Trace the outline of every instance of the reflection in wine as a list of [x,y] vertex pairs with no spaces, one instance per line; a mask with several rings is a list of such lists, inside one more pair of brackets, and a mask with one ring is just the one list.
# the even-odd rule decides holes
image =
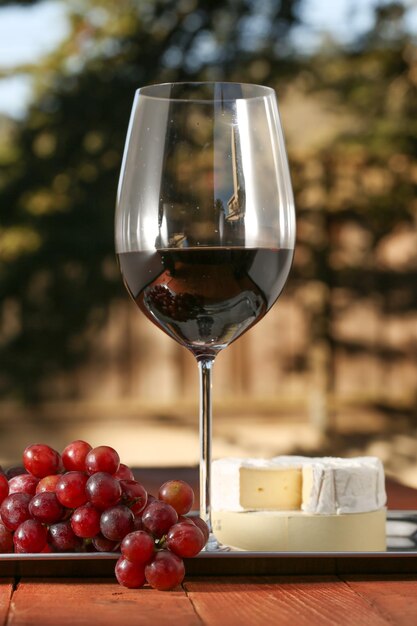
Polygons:
[[278,297],[286,281],[291,265],[293,251],[288,249],[212,248],[173,248],[154,251],[130,252],[118,255],[120,267],[126,287],[139,307],[149,319],[197,356],[213,356],[228,345],[262,318]]

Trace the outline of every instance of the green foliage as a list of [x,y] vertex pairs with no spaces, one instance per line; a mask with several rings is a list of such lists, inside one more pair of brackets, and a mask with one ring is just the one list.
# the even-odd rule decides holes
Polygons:
[[314,279],[318,294],[311,307],[313,341],[326,343],[334,360],[335,354],[378,354],[384,364],[406,358],[411,362],[415,359],[413,342],[399,347],[382,333],[376,342],[371,336],[364,338],[363,328],[350,333],[350,339],[340,331],[340,321],[353,306],[374,307],[381,319],[394,313],[399,320],[406,319],[417,306],[417,266],[415,225],[417,213],[416,123],[417,103],[417,54],[415,44],[403,29],[403,8],[397,2],[377,9],[374,28],[350,50],[339,50],[329,55],[325,51],[311,60],[307,72],[310,95],[325,94],[326,99],[341,116],[347,116],[349,122],[333,141],[312,153],[294,159],[293,168],[298,200],[299,253],[294,274],[302,286]]
[[13,149],[4,159],[0,187],[2,212],[0,232],[0,289],[2,296],[2,320],[0,338],[0,391],[8,396],[34,400],[40,396],[40,381],[47,381],[49,375],[72,367],[85,357],[89,349],[88,335],[105,321],[108,303],[123,294],[113,252],[113,211],[121,158],[134,91],[140,85],[164,81],[204,79],[266,80],[281,67],[288,73],[290,63],[279,60],[278,43],[284,47],[286,34],[296,17],[297,0],[251,2],[247,0],[120,0],[116,3],[104,0],[81,0],[71,15],[71,34],[58,50],[37,67],[26,68],[36,79],[38,95],[26,118],[15,130]]
[[113,212],[120,163],[134,91],[140,85],[163,81],[220,79],[267,83],[279,87],[297,80],[303,84],[304,98],[321,96],[344,123],[329,144],[290,154],[297,205],[298,231],[297,254],[290,284],[311,318],[312,345],[329,346],[323,352],[379,350],[383,359],[397,352],[380,336],[378,348],[370,341],[348,341],[337,331],[337,321],[352,304],[372,300],[385,313],[406,314],[417,307],[417,254],[401,252],[402,244],[413,250],[413,231],[417,215],[416,187],[417,183],[417,54],[415,44],[404,31],[402,3],[377,5],[374,28],[348,49],[329,48],[310,58],[297,58],[287,38],[298,15],[300,0],[118,0],[81,0],[71,10],[71,33],[58,50],[37,66],[20,68],[35,77],[37,97],[25,121],[2,132],[0,188],[1,205],[0,260],[1,323],[0,328],[0,392],[9,396],[35,400],[50,374],[71,369],[88,355],[90,338],[106,319],[109,303],[116,298],[126,298],[115,262],[113,248]]

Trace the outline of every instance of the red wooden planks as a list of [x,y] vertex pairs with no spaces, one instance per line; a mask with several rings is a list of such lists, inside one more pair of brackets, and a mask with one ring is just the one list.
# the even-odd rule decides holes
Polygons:
[[67,580],[63,579],[23,580],[13,594],[8,612],[9,602],[12,591],[11,581],[0,581],[0,626],[111,626],[161,626],[178,623],[182,626],[327,626],[410,626],[417,623],[417,575],[412,577],[367,578],[349,577],[342,581],[336,577],[244,577],[204,578],[187,581],[182,589],[166,593],[149,589],[127,590],[108,580]]
[[337,577],[261,577],[233,577],[235,578],[190,580],[185,587],[197,613],[201,618],[205,626],[266,626],[270,625],[289,626],[357,626],[361,625],[374,626],[387,626],[392,623],[386,619],[368,602]]
[[13,591],[13,579],[0,579],[0,626],[3,626],[6,622],[10,601]]
[[203,626],[197,616],[189,599],[181,588],[177,591],[165,593],[150,589],[130,590],[112,582],[97,580],[22,580],[13,595],[7,626],[154,626],[178,624],[182,626]]
[[409,626],[417,624],[417,575],[415,576],[390,576],[389,579],[375,576],[359,577],[353,577],[349,576],[346,581],[350,588],[371,604],[388,620],[396,626]]

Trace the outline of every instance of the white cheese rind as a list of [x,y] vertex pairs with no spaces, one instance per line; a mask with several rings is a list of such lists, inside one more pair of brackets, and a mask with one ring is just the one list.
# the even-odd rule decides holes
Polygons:
[[267,511],[246,512],[224,511],[213,511],[212,516],[213,529],[217,538],[222,544],[242,550],[274,552],[373,552],[386,551],[386,509],[366,513],[327,515],[320,516],[299,511],[289,512]]
[[[291,456],[280,456],[269,460],[228,458],[214,461],[212,465],[212,509],[235,511],[274,509],[282,510],[300,508],[304,511],[318,515],[325,515],[368,512],[380,509],[386,505],[386,498],[384,471],[381,461],[375,457],[357,457],[353,459],[345,459],[333,457],[315,458]],[[300,471],[302,471],[301,489],[302,497],[299,503],[297,493]],[[292,485],[293,494],[284,489],[286,484]],[[276,499],[271,493],[271,489],[276,489]],[[265,475],[262,481],[262,470],[269,470]],[[259,494],[254,488],[259,481]],[[247,480],[252,471],[253,476],[251,481]]]
[[354,459],[325,458],[321,459],[312,459],[312,463],[306,463],[303,467],[303,492],[302,511],[318,514],[331,514],[358,513],[377,510],[385,506],[386,500],[384,473],[382,463],[376,457],[358,457]]

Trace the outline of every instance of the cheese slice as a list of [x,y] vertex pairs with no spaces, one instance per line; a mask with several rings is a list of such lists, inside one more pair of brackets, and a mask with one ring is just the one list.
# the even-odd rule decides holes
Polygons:
[[384,470],[381,462],[376,457],[359,457],[352,459],[345,459],[329,457],[315,458],[292,456],[280,456],[269,460],[229,458],[214,461],[212,465],[212,508],[216,510],[244,511],[251,510],[279,510],[284,511],[299,510],[320,515],[369,512],[381,509],[386,502]]
[[245,512],[227,511],[212,511],[213,530],[218,540],[225,545],[239,549],[258,552],[279,552],[283,551],[298,552],[371,552],[386,550],[386,512],[384,508],[373,512],[350,514],[326,515],[317,515],[296,511],[290,512],[268,511]]
[[258,459],[249,459],[227,458],[214,461],[212,465],[212,507],[219,510],[223,509],[240,511],[257,509],[296,510],[301,508],[302,482],[302,466],[299,461],[289,460],[282,463],[278,460],[273,461]]

